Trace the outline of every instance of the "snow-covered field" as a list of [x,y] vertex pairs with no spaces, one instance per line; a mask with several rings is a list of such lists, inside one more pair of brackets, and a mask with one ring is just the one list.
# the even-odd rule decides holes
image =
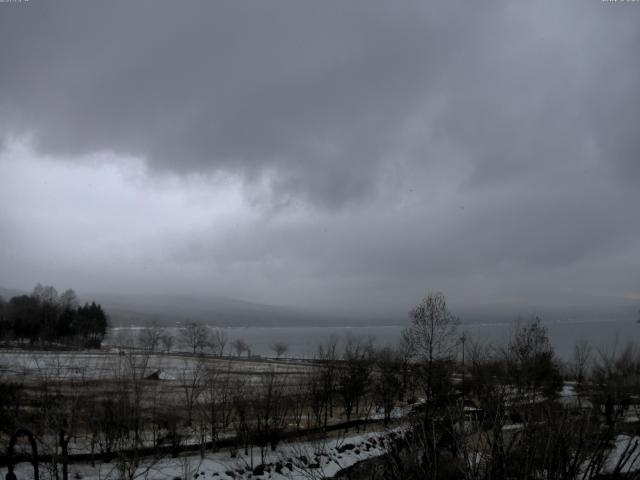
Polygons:
[[[403,427],[393,429],[351,434],[314,441],[283,443],[275,451],[267,450],[263,464],[260,449],[253,447],[246,456],[243,451],[226,450],[213,453],[183,455],[177,458],[144,459],[138,468],[131,472],[135,478],[150,480],[198,479],[233,480],[257,479],[284,480],[313,480],[333,477],[340,471],[361,461],[384,455],[390,438],[403,435]],[[640,470],[638,445],[640,441],[639,436],[619,435],[605,462],[603,473],[611,473],[618,468],[621,473]],[[78,464],[69,465],[69,478],[92,480],[114,480],[120,478],[122,465],[114,463]],[[15,471],[19,479],[33,478],[33,468],[28,462],[16,465]],[[44,465],[40,465],[40,478],[47,480],[52,477]],[[0,471],[0,475],[5,476],[8,470],[4,466]],[[582,469],[587,470],[588,465],[584,465]]]
[[275,371],[280,373],[297,374],[303,373],[312,366],[288,361],[279,362],[243,359],[204,357],[182,354],[153,354],[149,356],[143,354],[121,355],[116,352],[54,352],[5,350],[0,352],[0,375],[5,379],[32,380],[36,381],[44,379],[93,380],[105,380],[118,378],[132,364],[139,370],[144,368],[143,375],[158,372],[162,380],[176,379],[199,366],[235,374],[249,375]]
[[[136,477],[150,480],[197,479],[218,479],[222,480],[245,479],[299,480],[332,477],[341,470],[353,465],[357,462],[384,454],[386,441],[392,436],[400,435],[402,431],[398,428],[393,430],[369,432],[329,438],[322,440],[282,444],[273,452],[269,450],[262,465],[260,450],[254,447],[246,456],[242,450],[234,454],[229,450],[212,453],[206,453],[203,457],[199,454],[170,459],[166,458],[158,461],[145,460],[135,472]],[[100,463],[93,467],[87,464],[73,464],[69,466],[70,479],[103,480],[120,478],[121,473],[116,463]],[[33,472],[31,465],[26,462],[16,466],[15,470],[18,478],[32,478]],[[41,467],[41,478],[48,479],[48,473]],[[7,472],[6,468],[0,468],[0,474],[4,477]]]

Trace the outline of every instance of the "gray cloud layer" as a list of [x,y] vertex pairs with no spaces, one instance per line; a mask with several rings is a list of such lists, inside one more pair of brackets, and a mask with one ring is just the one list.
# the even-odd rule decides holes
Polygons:
[[[516,298],[531,301],[555,301],[554,296],[640,297],[640,230],[636,210],[640,203],[639,114],[640,56],[640,5],[591,1],[491,2],[225,2],[50,2],[36,1],[0,5],[0,125],[3,145],[27,135],[37,155],[77,164],[96,152],[144,159],[149,183],[155,176],[230,175],[241,180],[251,213],[235,227],[223,229],[209,221],[159,240],[164,245],[154,261],[159,265],[198,265],[226,272],[226,278],[210,282],[239,290],[254,282],[250,295],[287,304],[285,292],[266,284],[275,276],[304,302],[357,304],[373,296],[382,304],[404,304],[425,288],[444,289],[465,300]],[[0,220],[9,218],[7,203],[0,208]],[[128,245],[132,257],[140,246]]]

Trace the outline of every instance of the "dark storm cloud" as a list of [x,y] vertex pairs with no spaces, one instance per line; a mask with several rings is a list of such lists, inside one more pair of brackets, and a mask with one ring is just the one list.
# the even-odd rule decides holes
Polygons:
[[278,4],[229,2],[225,3],[122,2],[108,6],[78,2],[32,4],[23,9],[4,10],[2,23],[4,71],[2,105],[11,118],[9,129],[31,129],[43,151],[64,154],[107,149],[146,156],[151,166],[179,171],[218,168],[234,170],[250,176],[276,169],[275,187],[323,202],[339,204],[351,196],[360,197],[370,188],[388,139],[393,137],[402,119],[416,107],[415,93],[429,86],[430,71],[437,72],[438,43],[442,26],[416,7],[399,10],[380,6],[364,9],[337,2],[330,6],[296,2]]
[[291,289],[330,288],[347,284],[383,289],[390,296],[414,296],[425,287],[448,290],[473,298],[473,291],[495,296],[545,283],[549,290],[571,283],[583,291],[637,291],[640,280],[630,272],[640,249],[636,205],[640,204],[639,59],[640,7],[632,2],[569,1],[515,2],[209,2],[52,2],[36,1],[0,5],[0,147],[26,135],[41,154],[79,163],[95,152],[108,151],[118,156],[143,158],[150,174],[238,176],[254,211],[235,228],[204,223],[181,236],[163,237],[162,256],[177,264],[206,263],[243,283],[242,270],[291,279]]
[[[467,2],[407,3],[401,8],[390,3],[228,2],[120,2],[116,3],[68,2],[37,2],[2,9],[2,72],[1,98],[5,132],[31,131],[43,152],[60,154],[85,153],[103,149],[144,156],[151,166],[177,171],[220,169],[236,171],[250,178],[274,171],[273,191],[333,206],[367,195],[375,187],[380,164],[386,161],[407,120],[418,114],[431,99],[442,99],[445,106],[430,126],[475,159],[478,180],[499,179],[550,162],[579,161],[586,148],[594,148],[624,174],[636,174],[638,96],[633,92],[640,78],[634,52],[638,43],[637,12],[593,2],[533,2],[529,6],[500,1],[471,6]],[[415,160],[427,164],[437,160],[424,155]]]
[[[145,156],[151,166],[173,170],[228,169],[250,177],[274,170],[273,189],[333,205],[365,195],[376,183],[376,176],[407,119],[417,114],[431,98],[443,98],[444,106],[432,127],[475,158],[479,179],[498,179],[510,173],[539,168],[539,162],[579,161],[588,143],[624,173],[636,173],[638,95],[634,91],[640,77],[634,51],[640,39],[636,12],[593,2],[538,2],[530,6],[497,1],[473,6],[465,2],[407,3],[401,8],[390,3],[224,2],[187,3],[138,1],[103,4],[88,2],[38,2],[3,9],[1,20],[3,72],[1,90],[6,132],[32,131],[43,151],[61,154],[85,153],[104,149]],[[428,163],[437,160],[423,157],[416,160]]]
[[303,2],[269,3],[226,3],[122,2],[106,5],[83,2],[35,2],[23,8],[3,9],[2,23],[3,109],[9,115],[8,130],[29,129],[45,152],[63,154],[83,153],[104,149],[145,156],[152,166],[179,171],[216,168],[229,169],[253,176],[275,168],[274,188],[323,203],[340,204],[350,197],[361,197],[374,186],[377,169],[403,123],[447,82],[448,64],[459,55],[474,56],[474,43],[481,39],[496,8],[468,10],[466,6],[408,4],[400,10],[389,4],[316,4]]

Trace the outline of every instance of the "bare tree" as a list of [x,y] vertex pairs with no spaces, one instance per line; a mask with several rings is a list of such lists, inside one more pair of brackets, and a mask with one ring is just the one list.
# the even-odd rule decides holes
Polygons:
[[368,385],[371,372],[371,359],[372,349],[371,345],[365,345],[360,340],[353,338],[349,338],[346,343],[343,358],[343,362],[337,373],[337,384],[346,418],[347,424],[346,431],[348,431],[350,422],[354,413],[358,416],[361,399],[365,394]]
[[386,347],[377,351],[374,358],[375,364],[375,372],[373,385],[376,402],[383,411],[384,425],[387,426],[391,419],[391,415],[396,399],[399,395],[399,390],[401,386],[401,370],[399,366],[401,362],[399,353],[390,347]]
[[559,365],[549,339],[546,328],[542,325],[539,318],[535,317],[524,324],[517,323],[513,334],[507,346],[503,351],[507,375],[507,381],[516,386],[518,393],[526,398],[532,398],[541,393],[546,396],[552,396],[561,387],[562,381]]
[[404,339],[414,356],[420,363],[420,370],[421,384],[427,403],[433,401],[435,396],[440,393],[450,377],[447,366],[452,357],[459,338],[456,331],[460,321],[449,312],[444,294],[439,293],[428,293],[410,313],[411,324],[403,333]]
[[191,426],[193,421],[194,408],[200,395],[201,395],[206,372],[203,361],[196,361],[195,363],[190,360],[185,360],[183,368],[179,375],[180,386],[183,391],[184,397],[184,403],[186,410],[187,417],[186,422],[186,426]]
[[8,308],[7,303],[1,295],[0,297],[0,339],[4,340],[10,338],[13,329],[11,323],[7,321]]
[[165,352],[169,353],[172,349],[174,341],[174,337],[171,333],[164,331],[160,337],[160,341],[162,345]]
[[592,346],[585,340],[581,340],[574,346],[573,367],[573,375],[580,386],[584,381],[592,355]]
[[314,395],[314,402],[316,402],[316,412],[319,421],[323,415],[322,425],[325,430],[328,425],[328,419],[333,416],[334,398],[336,392],[337,372],[337,337],[333,334],[325,343],[318,345],[317,360],[321,366],[315,370],[312,380],[311,387],[315,390]]
[[138,343],[141,348],[148,350],[152,353],[156,351],[159,346],[161,338],[164,334],[163,329],[159,327],[155,322],[153,324],[140,330],[138,337]]
[[190,321],[185,324],[180,333],[181,343],[186,347],[191,349],[193,353],[202,353],[211,343],[209,329],[200,323]]
[[245,340],[239,338],[232,341],[231,346],[232,348],[236,353],[239,358],[245,351],[249,352],[249,347]]
[[251,417],[249,396],[245,379],[237,379],[234,383],[232,390],[233,394],[231,399],[234,413],[233,418],[233,425],[236,435],[237,444],[236,449],[242,445],[244,447],[245,455],[247,455],[249,451],[251,431],[250,425]]
[[287,344],[283,342],[275,342],[271,347],[271,349],[276,355],[277,360],[287,352],[289,348]]
[[66,289],[60,296],[58,302],[62,310],[67,309],[74,309],[79,306],[79,302],[76,294],[73,289]]
[[287,412],[287,403],[285,400],[285,386],[283,380],[284,376],[278,375],[274,369],[271,369],[261,376],[261,381],[259,386],[254,393],[254,400],[252,403],[252,414],[251,431],[252,441],[259,447],[261,455],[261,463],[264,464],[268,447],[274,450],[280,440],[282,431],[284,429]]
[[57,290],[52,286],[48,285],[44,287],[42,284],[38,283],[34,288],[32,292],[32,296],[40,302],[48,304],[58,304],[58,299],[59,299]]
[[202,400],[199,404],[202,411],[203,417],[208,425],[209,433],[215,451],[215,443],[218,439],[220,431],[225,429],[229,426],[233,412],[232,397],[232,385],[231,364],[229,363],[225,371],[221,371],[215,368],[206,368],[205,377],[203,384],[203,391]]
[[[310,394],[306,380],[308,375],[309,374],[298,376],[289,388],[289,396],[291,408],[291,416],[296,428],[296,432],[300,430],[303,417],[305,412],[309,415]],[[307,422],[309,427],[310,422]]]
[[124,355],[119,356],[115,368],[115,374],[117,390],[113,394],[113,410],[111,418],[106,419],[105,426],[113,437],[115,454],[115,465],[120,477],[127,480],[131,480],[150,471],[160,458],[147,459],[143,464],[140,450],[144,447],[146,434],[151,430],[147,424],[150,419],[147,414],[147,398],[154,398],[157,394],[158,382],[148,382],[147,378],[150,371],[149,363],[151,356],[149,352],[142,354],[130,352]]
[[57,326],[60,309],[59,297],[56,289],[52,286],[44,286],[38,283],[32,293],[31,297],[37,301],[39,305],[39,311],[38,315],[40,324],[41,334],[43,338],[50,341],[57,338]]
[[606,424],[610,427],[615,426],[617,420],[631,407],[638,409],[640,402],[640,350],[636,344],[629,344],[619,352],[615,347],[611,350],[603,349],[599,351],[594,363],[591,373],[591,384],[592,388],[591,399],[605,419]]
[[224,351],[226,346],[228,342],[228,337],[225,331],[221,329],[216,329],[213,334],[211,341],[211,346],[216,355],[220,357],[224,356]]
[[76,367],[73,359],[65,355],[53,354],[43,361],[34,355],[34,362],[38,367],[39,401],[35,403],[39,406],[38,419],[39,427],[35,430],[44,452],[49,453],[51,460],[47,467],[52,478],[59,478],[59,470],[61,466],[62,480],[68,480],[68,446],[71,439],[78,434],[82,423],[86,421],[86,411],[87,405],[86,398],[88,391],[85,376],[85,368]]

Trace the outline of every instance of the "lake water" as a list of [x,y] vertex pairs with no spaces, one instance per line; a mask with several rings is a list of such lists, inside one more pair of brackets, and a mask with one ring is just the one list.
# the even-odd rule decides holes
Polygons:
[[[229,344],[235,339],[241,338],[248,343],[253,355],[273,356],[272,345],[277,342],[285,343],[288,347],[287,356],[310,357],[316,352],[318,344],[325,342],[334,335],[341,344],[350,336],[366,339],[371,337],[374,343],[379,346],[396,344],[405,326],[393,325],[386,326],[328,327],[229,327],[224,329],[229,339]],[[622,348],[629,342],[640,342],[640,324],[632,321],[575,321],[543,323],[547,330],[552,344],[559,357],[565,360],[571,360],[576,343],[584,340],[588,342],[596,349],[605,349]],[[504,344],[515,329],[514,323],[502,323],[486,324],[461,324],[460,332],[465,332],[468,338],[475,341],[497,345]],[[131,330],[131,336],[135,335],[136,327],[117,327],[110,333],[114,336],[122,335],[122,330]]]

